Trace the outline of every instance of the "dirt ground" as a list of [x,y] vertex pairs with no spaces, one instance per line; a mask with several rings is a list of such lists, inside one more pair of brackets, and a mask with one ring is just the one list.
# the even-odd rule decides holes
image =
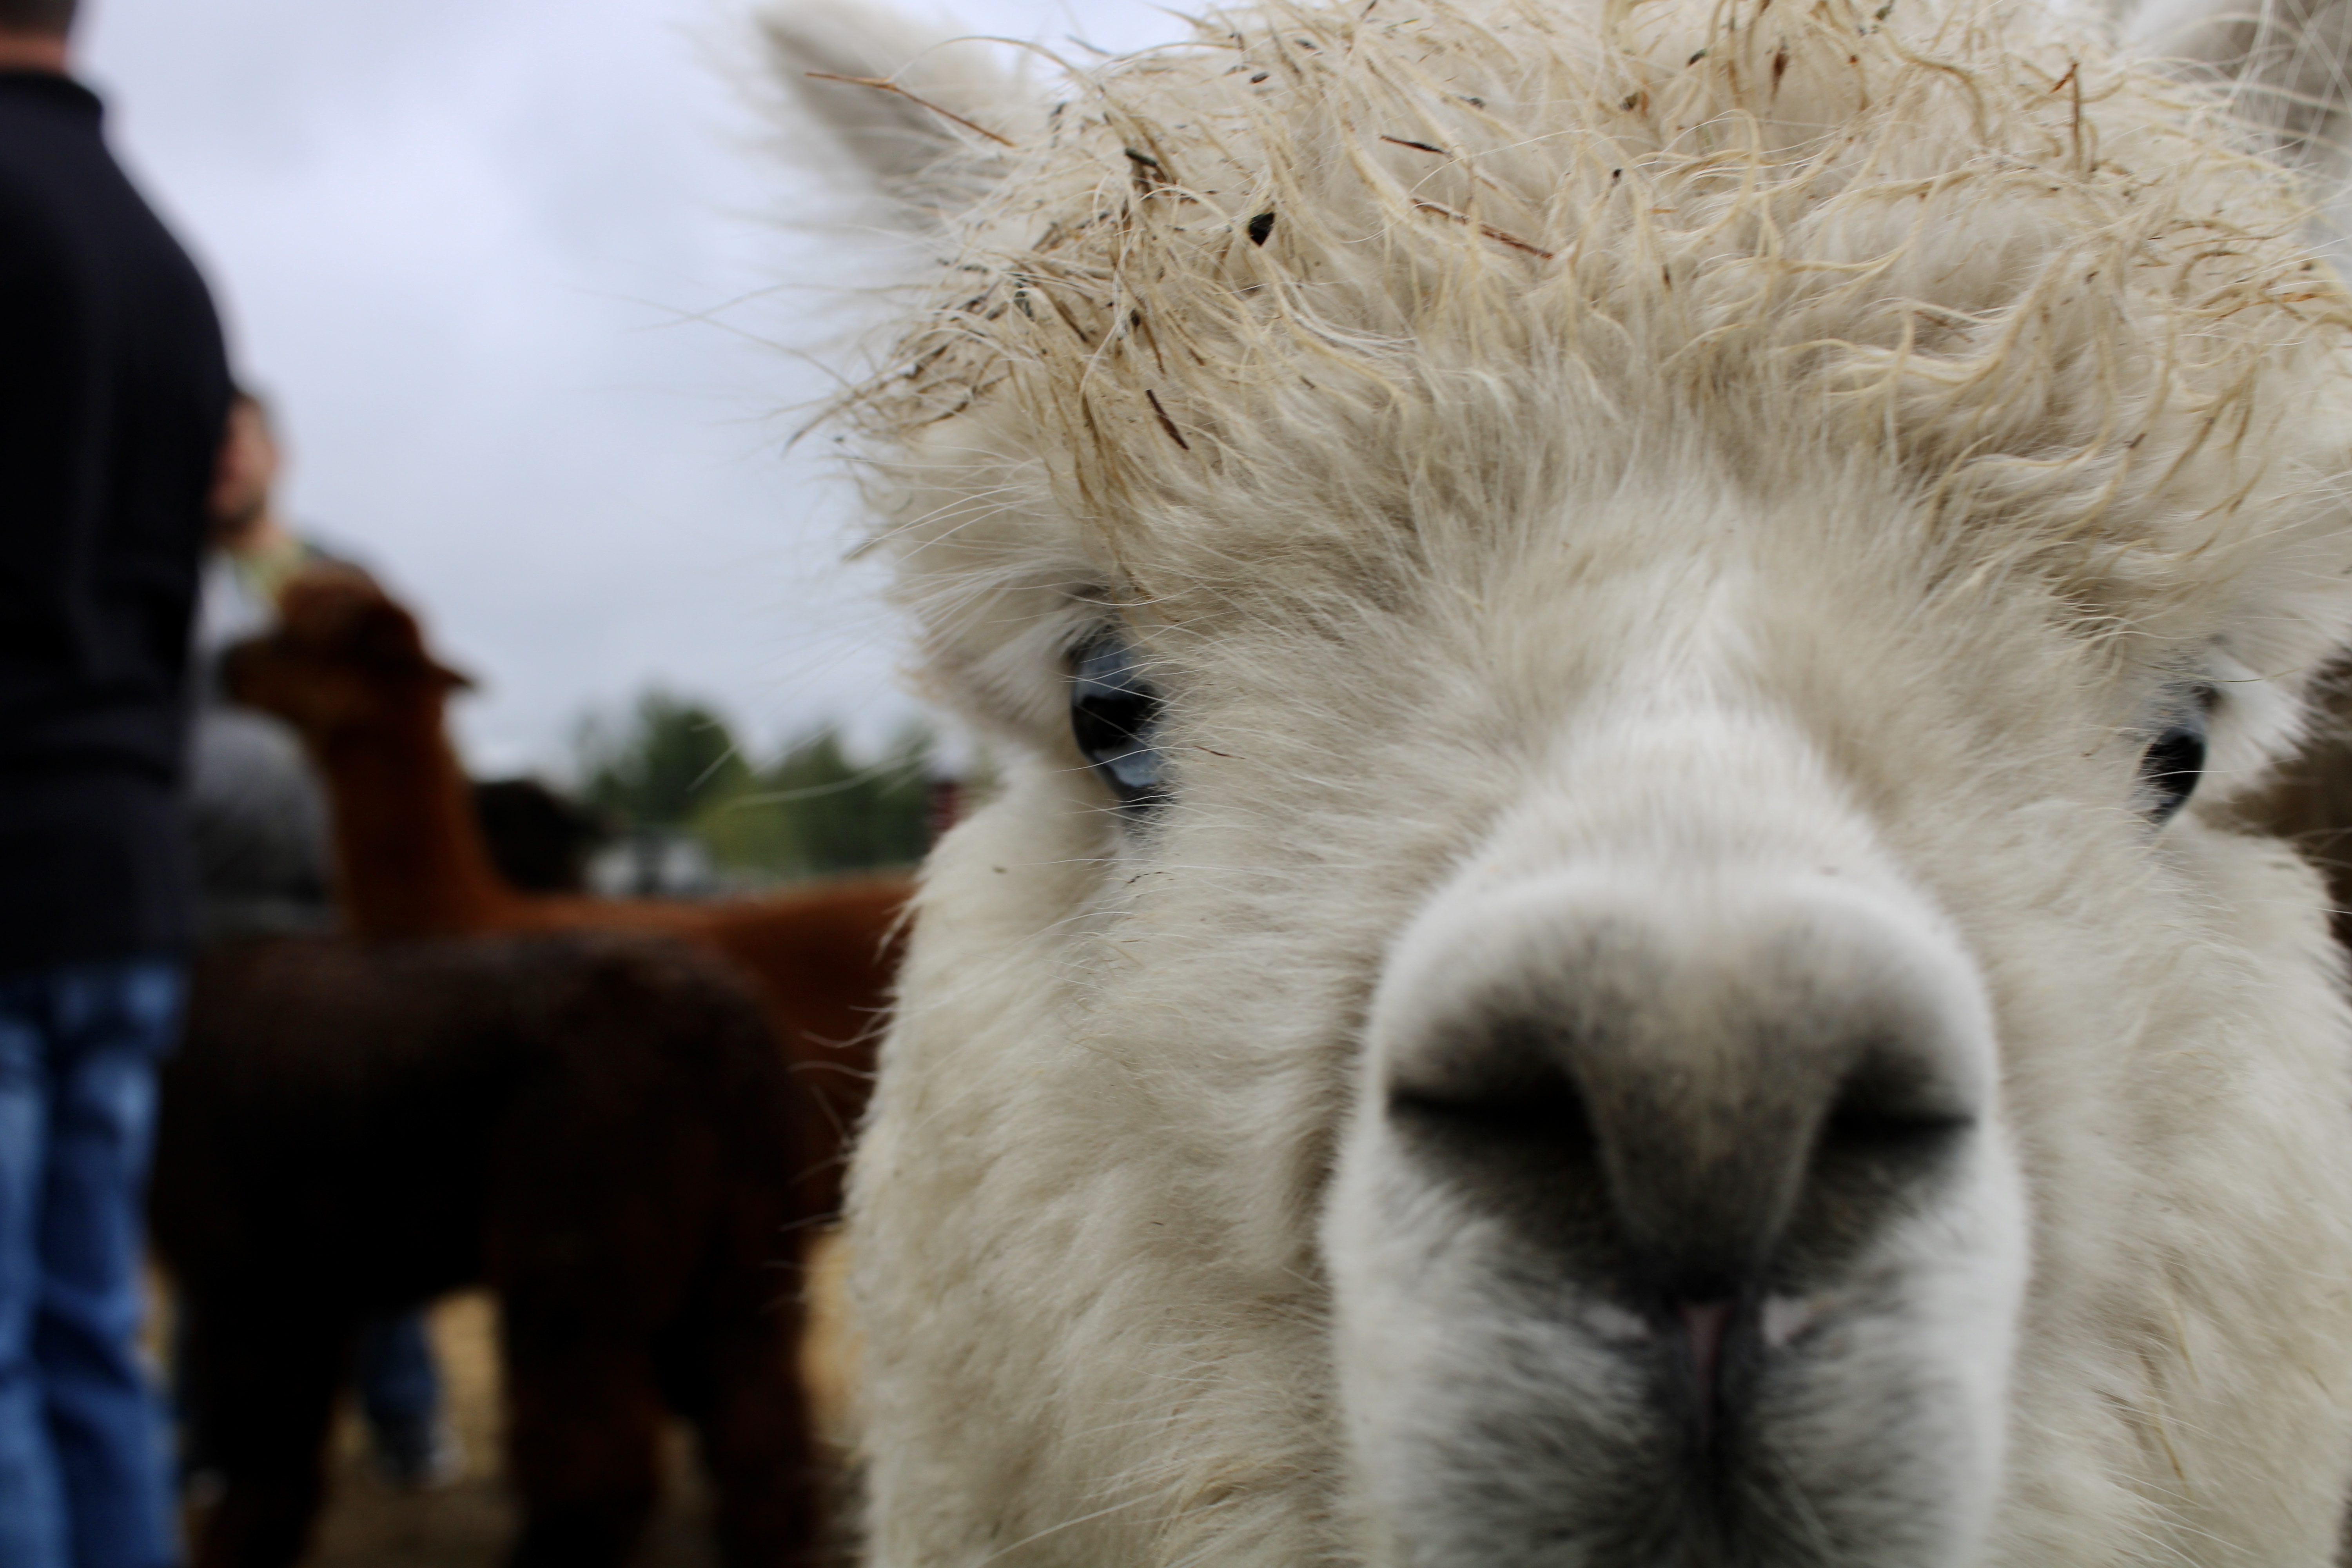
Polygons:
[[[303,1568],[497,1568],[514,1537],[518,1514],[501,1479],[495,1300],[484,1292],[470,1292],[446,1299],[432,1310],[431,1331],[450,1414],[464,1450],[464,1472],[449,1485],[418,1492],[397,1492],[379,1479],[370,1466],[364,1432],[354,1412],[343,1412],[335,1433],[331,1499]],[[718,1568],[709,1537],[709,1497],[694,1464],[690,1436],[683,1426],[672,1426],[666,1447],[663,1500],[633,1568]],[[839,1434],[845,1400],[847,1370],[854,1352],[839,1311],[841,1255],[822,1241],[812,1268],[814,1321],[803,1364],[819,1407],[821,1429]]]
[[[517,1517],[499,1474],[499,1368],[494,1349],[496,1303],[485,1294],[470,1293],[445,1300],[433,1312],[432,1331],[450,1410],[465,1451],[465,1472],[448,1486],[414,1493],[394,1491],[376,1478],[368,1462],[364,1432],[355,1415],[344,1414],[336,1435],[331,1498],[307,1568],[497,1568],[513,1537]],[[664,1502],[638,1562],[639,1568],[715,1568],[717,1560],[708,1544],[706,1501],[683,1429],[673,1429],[668,1446]]]

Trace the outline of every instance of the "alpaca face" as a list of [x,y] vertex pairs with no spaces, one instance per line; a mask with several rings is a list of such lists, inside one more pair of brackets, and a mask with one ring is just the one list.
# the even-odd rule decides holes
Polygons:
[[[1160,1531],[1223,1521],[1246,1562],[1389,1564],[1924,1564],[2100,1561],[2122,1532],[2213,1531],[2315,1552],[2331,1535],[2347,1436],[2332,1408],[2279,1386],[2265,1290],[2291,1289],[2298,1324],[2336,1322],[2326,1286],[2277,1266],[2270,1189],[2337,1190],[2342,1052],[2307,881],[2278,856],[2180,809],[2211,680],[2216,756],[2243,754],[2243,675],[2206,637],[2148,660],[2112,658],[2051,594],[1971,586],[1871,542],[1916,523],[1897,499],[1693,478],[1697,454],[1491,530],[1420,587],[1297,635],[1333,592],[1310,574],[1259,598],[1163,594],[1106,616],[1099,590],[1063,595],[997,668],[1039,757],[942,849],[923,912],[860,1190],[886,1458],[975,1465],[958,1531],[1036,1532],[1123,1495]],[[2155,1510],[2117,1473],[2173,1463],[2107,1400],[2118,1384],[2161,1405],[2189,1473],[2303,1476],[2292,1519],[2206,1489],[2196,1511]],[[2140,1363],[2179,1249],[2230,1252],[2189,1352],[2250,1380],[2224,1393]],[[1150,1550],[1114,1517],[1070,1528],[1069,1563]],[[956,1437],[951,1411],[979,1406],[1022,1440],[984,1457]],[[2265,1146],[2271,1097],[2301,1079],[2300,1130]],[[2340,1215],[2286,1228],[2339,1259]],[[979,1341],[936,1335],[941,1311],[988,1325]],[[2195,1213],[2145,1233],[2143,1202]],[[2302,1349],[2341,1369],[2321,1330]]]
[[[2005,1127],[1992,1003],[1969,946],[1909,878],[1804,717],[1801,699],[1727,587],[1620,621],[1611,672],[1581,661],[1573,633],[1507,624],[1455,650],[1445,719],[1419,712],[1410,689],[1365,684],[1349,706],[1488,731],[1501,753],[1443,748],[1416,771],[1457,852],[1402,889],[1311,870],[1277,831],[1236,843],[1186,752],[1258,757],[1275,739],[1228,717],[1202,731],[1183,710],[1217,681],[1202,668],[1174,701],[1151,690],[1140,648],[1097,635],[1071,661],[1072,728],[1143,883],[1247,865],[1320,882],[1331,906],[1381,905],[1397,928],[1350,978],[1370,1004],[1313,1053],[1346,1066],[1353,1094],[1325,1198],[1317,1267],[1330,1280],[1331,1360],[1360,1526],[1379,1563],[1948,1563],[1979,1561],[2005,1451],[2008,1388],[2029,1245],[2021,1175]],[[1233,1039],[1279,1040],[1297,995],[1272,972],[1253,1003],[1202,991],[1173,1010]],[[1269,727],[1312,733],[1329,773],[1403,782],[1317,714],[1333,697],[1309,681]],[[1522,600],[1574,627],[1647,594],[1633,580],[1552,581]],[[1213,894],[1169,889],[1122,899],[1148,953],[1151,911],[1202,909]],[[1476,759],[1503,773],[1440,806],[1447,770]],[[2169,801],[2149,799],[2121,850],[2136,855]],[[2127,804],[2140,772],[2117,755],[2110,798]],[[1107,976],[1104,1007],[1125,1016],[1130,990]],[[1588,539],[1609,524],[1589,512],[1562,526]],[[1520,562],[1496,577],[1542,575]]]
[[1613,20],[1512,7],[1283,13],[1079,82],[954,231],[953,283],[863,400],[928,686],[1007,744],[1005,787],[934,856],[854,1190],[868,1340],[876,1561],[1377,1568],[1855,1568],[2329,1561],[2352,1468],[2352,1083],[2315,883],[2285,850],[2231,832],[2225,807],[2292,739],[2302,684],[2347,627],[2346,300],[2297,242],[2294,188],[2162,80],[2032,15],[1874,16],[1657,5]]

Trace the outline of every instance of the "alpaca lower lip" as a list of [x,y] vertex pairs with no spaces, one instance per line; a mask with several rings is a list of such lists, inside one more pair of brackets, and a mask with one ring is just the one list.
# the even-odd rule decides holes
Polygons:
[[1727,1299],[1675,1304],[1675,1313],[1680,1331],[1683,1368],[1690,1393],[1696,1437],[1702,1450],[1712,1447],[1719,1422],[1720,1384],[1725,1340],[1733,1324],[1735,1303]]
[[1652,1312],[1637,1312],[1612,1302],[1598,1302],[1582,1309],[1578,1320],[1601,1343],[1627,1355],[1650,1358],[1664,1355],[1664,1374],[1686,1404],[1699,1446],[1704,1448],[1717,1436],[1725,1412],[1727,1363],[1744,1335],[1749,1358],[1789,1351],[1804,1342],[1817,1325],[1821,1307],[1817,1300],[1773,1293],[1748,1306],[1733,1298],[1674,1301]]

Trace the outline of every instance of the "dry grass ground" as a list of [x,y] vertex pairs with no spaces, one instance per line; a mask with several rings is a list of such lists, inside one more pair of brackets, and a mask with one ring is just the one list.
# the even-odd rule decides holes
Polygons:
[[[416,1493],[395,1492],[381,1482],[370,1468],[363,1429],[349,1411],[338,1421],[333,1464],[333,1495],[308,1563],[310,1568],[497,1568],[513,1537],[517,1514],[500,1475],[499,1379],[494,1300],[479,1292],[444,1300],[433,1313],[433,1335],[451,1413],[465,1449],[465,1472],[448,1486]],[[708,1542],[705,1500],[685,1431],[673,1428],[667,1447],[664,1500],[639,1561],[639,1568],[716,1568]]]
[[[465,1451],[465,1470],[451,1485],[422,1492],[398,1492],[380,1482],[370,1467],[364,1432],[352,1412],[340,1416],[334,1441],[331,1500],[303,1568],[498,1568],[515,1532],[518,1513],[502,1479],[495,1300],[483,1292],[468,1292],[442,1300],[432,1313],[432,1333],[450,1412]],[[687,1430],[673,1425],[666,1444],[663,1500],[634,1568],[718,1568],[708,1528],[708,1500]],[[840,1433],[853,1351],[839,1306],[840,1253],[828,1240],[819,1242],[812,1276],[812,1296],[818,1308],[803,1361],[825,1431]]]

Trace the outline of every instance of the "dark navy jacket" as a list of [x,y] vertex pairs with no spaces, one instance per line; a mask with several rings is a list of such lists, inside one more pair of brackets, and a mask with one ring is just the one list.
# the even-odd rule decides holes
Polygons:
[[191,896],[177,790],[185,740],[189,635],[210,484],[231,392],[219,324],[201,277],[107,152],[100,100],[73,80],[43,72],[0,71],[0,975],[66,962],[173,954],[188,941]]

